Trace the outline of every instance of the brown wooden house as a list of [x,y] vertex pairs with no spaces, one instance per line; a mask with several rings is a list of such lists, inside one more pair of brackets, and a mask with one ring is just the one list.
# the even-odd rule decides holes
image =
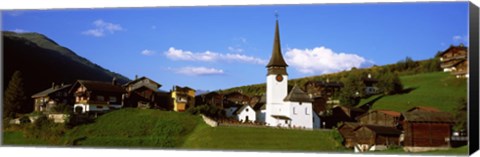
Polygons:
[[326,81],[307,81],[309,82],[305,83],[304,88],[307,94],[314,98],[319,97],[329,98],[332,97],[339,92],[342,87],[343,89],[343,84],[340,82],[332,82],[328,80]]
[[157,102],[159,101],[156,93],[160,91],[158,90],[161,86],[162,85],[146,77],[142,77],[138,78],[136,76],[136,79],[125,84],[122,86],[126,89],[127,93],[125,98],[125,102],[124,106],[127,107],[151,108],[159,108],[160,104]]
[[403,125],[404,131],[404,138],[403,140],[404,150],[409,151],[422,151],[429,150],[442,149],[450,147],[450,139],[452,132],[452,125],[454,124],[454,120],[452,114],[444,112],[406,112],[402,114]]
[[399,138],[402,132],[394,127],[375,125],[361,125],[354,129],[355,139],[356,144],[355,145],[356,149],[362,149],[362,151],[367,151],[384,150],[388,148],[388,146],[395,145],[399,145]]
[[47,112],[52,112],[54,107],[60,104],[69,105],[73,104],[73,97],[70,93],[69,95],[69,90],[71,86],[70,84],[66,85],[62,84],[58,84],[52,83],[52,87],[45,90],[32,95],[32,97],[30,97],[34,99],[34,111]]
[[468,48],[462,45],[458,45],[460,46],[451,46],[440,54],[441,68],[442,68],[444,72],[450,72],[458,78],[461,77],[468,77]]
[[117,85],[115,79],[112,83],[106,82],[95,81],[87,80],[78,80],[72,87],[69,92],[73,94],[75,98],[74,109],[75,113],[100,112],[109,111],[110,109],[114,109],[123,107],[123,99],[126,92],[124,88],[119,85]]
[[[337,127],[337,125],[343,122],[356,122],[355,116],[356,117],[365,113],[365,111],[361,109],[353,107],[340,105],[335,105],[332,109],[332,111],[331,116],[325,117],[323,117],[322,127],[327,128]],[[323,121],[324,122],[326,123],[323,124]]]
[[223,109],[223,95],[217,92],[208,92],[210,93],[206,93],[195,96],[195,104],[196,106],[201,105],[211,105],[215,106],[220,109]]
[[345,122],[337,128],[339,132],[342,136],[344,140],[343,143],[345,147],[349,148],[353,148],[356,142],[355,141],[356,137],[354,132],[354,128],[355,129],[361,125],[360,123],[350,122]]
[[387,126],[392,127],[398,127],[399,125],[401,113],[399,112],[387,110],[373,110],[358,117],[357,118],[358,122],[362,124],[377,125]]

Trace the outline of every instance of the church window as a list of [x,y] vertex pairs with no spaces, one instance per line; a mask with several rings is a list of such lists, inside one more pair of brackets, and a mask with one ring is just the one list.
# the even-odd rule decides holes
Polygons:
[[299,105],[302,105],[302,102],[299,102]]
[[294,106],[293,110],[293,114],[297,115],[295,114],[297,114]]
[[305,114],[308,115],[309,115],[308,108],[305,108]]

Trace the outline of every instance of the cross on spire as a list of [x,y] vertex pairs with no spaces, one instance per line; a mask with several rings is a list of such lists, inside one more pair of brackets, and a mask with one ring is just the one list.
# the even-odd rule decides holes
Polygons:
[[278,11],[275,11],[275,16],[277,21],[278,19],[278,15],[279,17]]

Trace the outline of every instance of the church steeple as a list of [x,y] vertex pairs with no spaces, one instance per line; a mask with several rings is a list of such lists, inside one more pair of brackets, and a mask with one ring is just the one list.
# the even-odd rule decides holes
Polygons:
[[288,66],[283,58],[281,51],[280,40],[279,32],[279,28],[278,19],[276,21],[275,35],[274,38],[274,42],[273,46],[272,55],[269,62],[266,67],[286,67]]

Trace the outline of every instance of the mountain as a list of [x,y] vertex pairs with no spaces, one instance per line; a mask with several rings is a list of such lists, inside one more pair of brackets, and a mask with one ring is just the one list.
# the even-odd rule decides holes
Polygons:
[[[79,79],[93,80],[110,82],[116,76],[117,82],[122,84],[128,82],[128,78],[117,73],[108,70],[78,55],[69,49],[59,45],[51,39],[39,33],[19,33],[2,31],[3,51],[3,90],[5,90],[14,72],[18,70],[22,73],[25,91],[28,97],[36,93],[51,87],[53,82],[58,83],[72,84]],[[22,111],[27,112],[33,111],[33,101],[29,97],[29,102],[23,107]]]

